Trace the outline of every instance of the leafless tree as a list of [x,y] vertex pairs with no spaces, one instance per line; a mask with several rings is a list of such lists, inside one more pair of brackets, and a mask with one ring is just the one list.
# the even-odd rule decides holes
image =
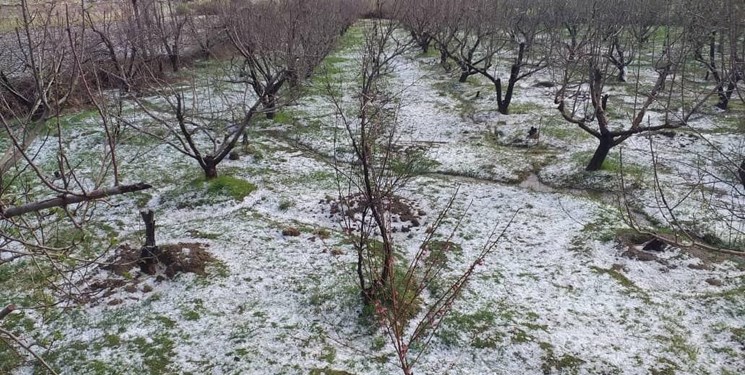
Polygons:
[[45,122],[59,113],[77,88],[79,73],[71,58],[73,50],[82,50],[82,38],[71,39],[64,27],[66,14],[61,6],[50,5],[33,12],[26,0],[22,0],[20,6],[20,18],[15,29],[14,54],[8,57],[12,63],[5,66],[0,66],[0,92],[6,100],[2,114],[8,118],[23,118],[24,125],[6,128],[19,141],[18,149],[12,148],[6,151],[0,159],[0,172],[6,173],[21,157],[18,150],[25,150],[43,130]]
[[727,109],[734,93],[738,90],[738,85],[745,77],[745,45],[742,41],[745,30],[745,7],[739,1],[722,0],[703,6],[698,4],[692,5],[692,9],[686,11],[687,27],[697,32],[690,34],[692,41],[696,47],[694,53],[695,59],[706,68],[706,79],[712,78],[715,84],[718,100],[716,107],[723,110]]
[[155,69],[149,69],[151,97],[128,96],[153,123],[143,122],[136,118],[120,118],[129,126],[160,140],[198,163],[207,179],[218,177],[217,167],[232,151],[258,114],[265,113],[270,120],[282,105],[290,102],[299,91],[294,86],[282,91],[286,83],[299,85],[331,49],[344,26],[344,19],[329,10],[340,2],[328,0],[319,0],[311,3],[294,0],[281,1],[246,4],[238,2],[227,3],[220,9],[219,16],[226,34],[239,57],[230,61],[226,68],[198,76],[185,74],[180,82],[175,82],[166,77],[161,77]]
[[441,8],[443,16],[443,21],[440,25],[441,31],[434,35],[438,48],[446,58],[453,61],[459,68],[460,74],[458,82],[465,82],[471,76],[491,68],[496,54],[504,45],[497,37],[501,25],[495,15],[502,14],[496,11],[496,3],[488,0],[471,0],[457,3],[449,3]]
[[[123,184],[118,171],[116,154],[118,138],[103,99],[105,95],[97,78],[96,65],[91,64],[85,44],[87,29],[83,20],[83,9],[52,4],[32,8],[23,0],[16,32],[19,55],[27,69],[5,77],[5,87],[0,92],[0,133],[6,147],[3,168],[0,172],[0,268],[16,265],[26,260],[45,275],[41,283],[27,285],[28,289],[52,296],[54,305],[61,300],[76,301],[82,292],[73,280],[77,272],[95,262],[104,252],[85,253],[83,241],[71,233],[82,234],[91,229],[87,224],[94,218],[98,201],[117,195],[148,189],[150,185],[143,183]],[[79,129],[72,129],[64,123],[63,110],[71,107],[73,94],[80,95],[97,110],[101,126],[95,132],[99,137],[95,160],[83,160],[71,151],[71,136]],[[54,369],[21,338],[6,330],[0,330],[0,339],[28,353],[54,374]],[[48,306],[32,306],[19,301],[20,308],[42,309]],[[20,99],[25,105],[20,108],[16,105]],[[3,318],[9,310],[0,312]]]
[[[351,103],[345,99],[351,96],[337,93],[332,84],[328,84],[328,95],[336,110],[336,114],[345,134],[338,141],[351,146],[350,153],[339,152],[335,156],[339,188],[339,206],[343,212],[344,226],[357,253],[356,274],[363,302],[378,322],[396,352],[398,363],[404,374],[410,375],[440,326],[476,269],[496,247],[505,232],[493,233],[464,272],[451,281],[443,282],[445,262],[436,260],[448,255],[458,224],[452,231],[446,241],[439,242],[434,240],[456,198],[456,193],[434,221],[412,260],[403,261],[399,258],[392,220],[392,207],[397,204],[398,194],[416,174],[418,155],[401,150],[397,142],[398,110],[396,96],[401,95],[386,84],[387,74],[410,46],[410,40],[397,31],[397,22],[387,19],[374,18],[361,24],[364,31],[364,44],[359,54],[360,67]],[[447,285],[437,292],[430,292],[435,283]],[[384,14],[378,8],[369,14]]]
[[[586,39],[580,43],[586,45],[586,52],[581,56],[571,55],[571,51],[562,61],[562,80],[555,101],[561,114],[566,121],[576,125],[599,140],[599,145],[585,170],[592,171],[599,170],[610,150],[632,136],[639,133],[685,126],[693,114],[697,112],[710,94],[704,92],[692,97],[685,95],[680,96],[674,95],[674,89],[680,90],[686,87],[685,67],[691,47],[686,41],[685,32],[675,32],[668,27],[664,47],[656,53],[657,59],[654,63],[657,79],[652,88],[645,92],[637,91],[635,95],[630,126],[626,128],[614,126],[608,111],[609,107],[612,103],[609,95],[604,92],[604,85],[608,76],[609,65],[604,57],[603,49],[606,44],[608,27],[603,14],[609,9],[595,8],[596,17],[592,19],[593,31],[586,34]],[[663,111],[665,115],[659,124],[652,125],[647,113],[651,107]],[[684,108],[682,113],[676,112],[675,108]],[[596,128],[591,125],[596,122]]]
[[492,41],[489,45],[499,45],[513,53],[514,57],[510,66],[509,74],[506,87],[503,87],[502,80],[497,73],[490,71],[489,67],[472,66],[472,69],[488,79],[495,87],[498,112],[505,114],[509,114],[509,106],[512,100],[517,82],[533,75],[549,66],[549,57],[552,53],[550,49],[551,44],[545,36],[545,27],[542,20],[545,16],[542,6],[544,2],[538,1],[520,1],[513,4],[508,3],[507,7],[512,12],[505,12],[501,33],[492,34],[491,38],[497,38],[497,41]]
[[408,0],[401,3],[402,13],[395,16],[400,19],[409,32],[415,44],[420,48],[423,53],[428,53],[431,44],[433,40],[433,36],[437,30],[438,15],[435,13],[439,10],[437,1],[433,0]]

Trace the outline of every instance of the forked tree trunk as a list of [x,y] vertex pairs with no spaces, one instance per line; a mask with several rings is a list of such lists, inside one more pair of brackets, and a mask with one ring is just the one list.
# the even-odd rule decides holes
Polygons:
[[587,166],[585,170],[588,171],[597,171],[601,169],[604,162],[608,155],[610,150],[613,146],[613,138],[609,136],[604,136],[599,139],[600,142],[592,158]]
[[730,99],[735,90],[736,86],[734,82],[730,81],[725,88],[719,86],[717,96],[718,94],[719,101],[716,106],[718,108],[722,110],[727,110]]
[[502,93],[501,79],[497,79],[495,83],[496,90],[497,92],[498,112],[505,115],[509,114],[509,107],[514,91],[515,84],[519,79],[520,71],[524,57],[525,47],[525,43],[520,43],[518,51],[517,59],[511,67],[507,88],[503,98]]
[[204,157],[202,167],[204,171],[205,175],[205,179],[209,180],[217,177],[218,175],[216,167],[217,167],[217,163],[212,155],[208,155]]
[[421,48],[423,53],[426,54],[428,53],[430,45],[430,41],[428,40],[424,41],[421,41],[419,44],[420,48]]
[[270,95],[264,100],[263,105],[265,112],[266,118],[271,120],[275,117],[277,110],[276,102],[276,98],[272,95]]

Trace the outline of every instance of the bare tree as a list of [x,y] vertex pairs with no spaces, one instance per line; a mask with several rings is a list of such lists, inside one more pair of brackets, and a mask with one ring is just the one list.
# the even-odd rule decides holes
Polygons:
[[437,18],[438,5],[436,1],[432,0],[408,0],[402,3],[402,10],[401,14],[396,15],[408,30],[415,44],[420,48],[423,53],[428,53],[432,41],[437,28],[438,16]]
[[499,14],[495,7],[496,3],[485,0],[470,0],[446,6],[442,9],[445,15],[441,26],[443,30],[435,35],[438,48],[444,56],[451,60],[458,66],[460,71],[459,82],[465,82],[471,76],[491,68],[496,54],[504,44],[496,37],[499,31],[499,21],[492,16]]
[[[686,41],[685,33],[673,32],[669,27],[663,49],[657,52],[658,59],[654,63],[657,79],[652,88],[645,92],[637,91],[635,95],[630,126],[626,128],[614,126],[608,112],[610,96],[604,92],[604,85],[608,75],[608,65],[603,52],[604,46],[607,40],[607,25],[601,15],[593,19],[593,32],[587,34],[587,39],[581,43],[587,45],[587,53],[581,56],[566,56],[562,61],[562,81],[555,100],[561,114],[566,121],[576,125],[589,134],[598,139],[599,144],[586,168],[589,172],[600,169],[610,150],[632,136],[639,133],[685,126],[691,117],[709,97],[707,92],[693,98],[683,95],[678,98],[673,90],[680,90],[686,83],[684,68],[691,48]],[[666,113],[657,125],[652,125],[647,113],[651,107]],[[609,9],[596,8],[596,15],[602,14]],[[683,108],[683,113],[676,112],[676,108]],[[636,88],[641,87],[637,82]]]
[[305,72],[311,69],[304,59],[304,49],[308,45],[301,45],[301,32],[299,28],[303,21],[309,21],[304,17],[310,5],[294,0],[286,0],[277,2],[264,2],[248,5],[232,4],[224,14],[228,35],[233,45],[243,58],[240,74],[242,80],[252,88],[255,94],[260,100],[267,118],[272,119],[277,111],[279,91],[287,81],[298,82],[298,77],[305,77]]
[[[19,56],[24,63],[30,64],[24,72],[6,77],[6,88],[0,91],[0,131],[7,147],[4,155],[11,155],[0,172],[0,268],[20,265],[26,260],[44,275],[40,283],[28,283],[27,290],[51,296],[53,306],[62,301],[77,301],[82,292],[73,280],[80,271],[94,262],[104,253],[105,244],[92,253],[83,251],[87,242],[77,237],[91,230],[89,223],[95,218],[99,200],[151,188],[147,183],[123,184],[118,172],[116,153],[118,138],[103,100],[105,96],[97,77],[96,64],[91,64],[84,41],[88,30],[85,26],[82,9],[50,4],[33,8],[23,0],[21,7],[21,18],[16,31]],[[97,110],[101,126],[94,131],[99,142],[92,150],[98,156],[90,160],[75,154],[71,149],[72,136],[77,130],[65,124],[62,111],[71,107],[73,94],[81,96]],[[56,372],[27,342],[26,338],[2,328],[0,340],[12,343],[11,347],[28,353],[51,373]],[[17,301],[20,308],[41,310],[49,306],[35,306],[26,301]],[[20,94],[31,106],[16,107]],[[9,313],[11,308],[0,311],[0,319]]]
[[713,79],[718,100],[716,107],[722,110],[726,110],[733,95],[738,88],[738,83],[745,78],[745,46],[742,42],[743,32],[745,32],[745,10],[740,2],[729,0],[722,0],[704,7],[697,7],[685,12],[685,17],[690,20],[687,27],[697,32],[690,33],[692,41],[696,47],[694,53],[695,59],[706,68],[706,79]]
[[180,59],[184,51],[183,41],[184,37],[184,30],[187,20],[191,16],[185,6],[185,2],[174,0],[157,1],[153,8],[154,27],[163,50],[166,54],[170,63],[172,72],[178,72],[181,63]]
[[488,66],[480,67],[476,65],[470,67],[489,80],[495,87],[498,112],[502,114],[508,114],[510,105],[515,91],[515,85],[520,81],[548,67],[549,60],[551,43],[543,43],[543,39],[548,42],[548,38],[541,38],[545,28],[542,22],[544,14],[541,8],[542,2],[530,1],[521,1],[507,6],[513,13],[505,13],[506,20],[502,22],[503,26],[501,33],[497,33],[490,35],[497,41],[492,41],[489,45],[511,46],[510,51],[515,54],[510,68],[506,87],[503,87],[502,80],[497,73],[490,71]]
[[[446,266],[442,259],[453,245],[452,240],[459,225],[455,226],[445,241],[434,240],[456,198],[457,192],[434,221],[418,249],[410,260],[404,261],[399,258],[392,221],[393,207],[401,202],[397,194],[416,175],[418,155],[404,151],[396,144],[398,120],[397,93],[386,83],[386,75],[410,46],[410,41],[401,39],[394,20],[375,18],[362,23],[365,35],[363,48],[359,52],[360,70],[351,104],[346,101],[347,95],[340,94],[328,83],[327,92],[346,135],[338,141],[351,145],[351,153],[336,153],[334,166],[338,176],[339,192],[338,203],[343,213],[344,227],[357,253],[356,274],[364,304],[378,322],[396,352],[398,364],[404,374],[410,375],[440,326],[476,269],[496,247],[505,232],[493,233],[465,270],[436,293],[431,291],[434,284],[442,285]],[[383,14],[377,1],[377,9],[370,14]]]
[[[141,132],[157,138],[198,163],[207,179],[218,177],[217,167],[232,151],[258,114],[265,113],[271,120],[281,106],[291,101],[299,91],[292,88],[281,91],[287,82],[299,85],[331,49],[344,26],[342,18],[329,11],[338,2],[323,0],[311,3],[289,0],[276,2],[264,2],[246,5],[238,2],[226,4],[219,14],[226,34],[240,58],[231,60],[226,69],[185,78],[186,88],[159,75],[157,70],[150,69],[151,93],[156,94],[149,98],[135,95],[128,97],[145,113],[152,123],[125,117],[120,119]],[[208,82],[206,88],[197,82]]]
[[43,130],[45,121],[57,115],[61,111],[77,88],[79,73],[71,58],[73,50],[82,50],[82,37],[72,38],[62,25],[66,22],[65,9],[52,4],[33,12],[26,0],[22,0],[20,6],[20,18],[14,31],[15,37],[14,53],[10,58],[19,63],[10,65],[11,71],[6,71],[7,66],[0,66],[0,93],[6,98],[2,114],[7,117],[22,119],[23,126],[6,127],[9,136],[15,137],[18,141],[18,147],[7,150],[0,159],[0,173],[6,173],[22,156],[19,151],[25,150]]

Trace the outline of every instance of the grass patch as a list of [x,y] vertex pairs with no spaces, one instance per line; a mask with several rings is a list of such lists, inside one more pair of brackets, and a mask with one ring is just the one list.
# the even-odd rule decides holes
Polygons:
[[171,368],[172,361],[176,354],[174,351],[175,344],[170,334],[162,333],[154,336],[149,340],[144,337],[135,338],[132,342],[128,343],[130,347],[140,353],[142,357],[143,365],[146,374],[156,375],[174,372]]
[[554,352],[554,347],[550,343],[542,342],[539,345],[544,352],[542,359],[542,363],[541,367],[544,374],[550,374],[555,372],[553,370],[560,374],[578,374],[580,366],[585,363],[585,361],[575,356],[567,354],[564,354],[560,356],[556,356]]
[[4,340],[0,340],[0,373],[9,374],[11,373],[11,371],[20,366],[23,362],[24,358],[17,353],[14,348],[7,344]]
[[358,24],[351,26],[347,30],[337,42],[337,50],[349,50],[353,48],[361,46],[363,43],[365,34],[364,33],[364,25]]
[[223,202],[230,199],[240,201],[257,189],[255,185],[245,180],[226,174],[206,181],[204,177],[197,178],[188,183],[178,184],[174,189],[166,192],[161,197],[161,203],[166,206],[174,206],[178,209],[193,208],[208,204]]
[[207,181],[201,180],[204,184],[206,181],[207,188],[207,192],[212,195],[223,194],[230,196],[236,201],[240,201],[257,189],[256,185],[242,179],[227,175],[224,175]]
[[309,375],[354,375],[351,373],[346,371],[340,370],[335,370],[328,367],[324,367],[326,368],[314,368],[310,370]]
[[627,289],[638,290],[638,287],[630,280],[624,275],[620,272],[613,269],[606,269],[594,266],[591,266],[592,271],[598,274],[605,274],[609,276],[617,282],[622,286]]
[[294,122],[295,116],[294,116],[290,113],[287,111],[280,111],[276,113],[275,114],[273,120],[274,123],[284,124],[288,125],[292,125]]
[[503,335],[497,332],[493,332],[492,327],[494,327],[497,319],[497,314],[494,310],[493,306],[488,306],[469,314],[463,314],[453,311],[444,319],[443,324],[437,335],[445,345],[452,346],[458,345],[462,338],[462,334],[470,337],[471,346],[477,348],[496,348],[502,341]]
[[514,115],[521,114],[538,114],[543,113],[546,109],[545,107],[533,102],[512,102],[508,108],[509,113]]
[[635,295],[648,304],[652,303],[650,298],[645,291],[637,286],[621,272],[617,270],[613,269],[606,269],[595,266],[591,266],[590,268],[592,272],[602,275],[603,274],[608,275],[612,279],[622,286],[626,293]]

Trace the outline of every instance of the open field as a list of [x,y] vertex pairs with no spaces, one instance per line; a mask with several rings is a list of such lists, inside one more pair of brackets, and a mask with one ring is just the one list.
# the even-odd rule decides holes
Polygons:
[[[518,213],[504,238],[475,274],[414,370],[421,374],[745,374],[745,257],[709,254],[671,247],[661,252],[647,252],[625,240],[629,230],[618,202],[630,202],[632,214],[647,224],[666,222],[655,185],[676,201],[686,194],[693,178],[707,179],[708,191],[680,201],[678,221],[695,224],[736,245],[742,239],[726,237],[716,218],[703,215],[703,205],[744,205],[745,196],[732,175],[700,176],[698,167],[716,151],[743,158],[745,107],[738,103],[728,113],[711,110],[672,134],[653,133],[631,138],[611,154],[602,171],[592,173],[582,170],[598,144],[581,130],[563,121],[553,102],[554,90],[536,85],[551,78],[546,71],[520,82],[510,115],[498,114],[490,84],[475,76],[461,85],[437,66],[437,57],[411,51],[395,59],[385,82],[398,104],[396,145],[420,151],[424,170],[398,194],[413,204],[421,218],[394,234],[399,255],[409,260],[452,195],[458,193],[437,240],[455,243],[444,279],[455,277],[470,264],[495,228],[502,229],[513,214]],[[386,337],[362,310],[354,273],[356,256],[330,203],[344,191],[330,159],[348,147],[327,94],[336,87],[348,105],[356,99],[346,91],[357,79],[361,26],[352,27],[298,100],[281,110],[274,120],[260,120],[249,129],[249,144],[240,147],[240,159],[221,163],[219,182],[204,182],[195,162],[131,128],[123,128],[119,170],[126,181],[146,181],[155,187],[142,193],[113,197],[91,214],[93,226],[69,233],[87,239],[85,251],[103,255],[102,260],[142,245],[144,229],[137,210],[145,208],[155,210],[158,244],[170,244],[186,258],[205,250],[211,255],[203,274],[185,272],[172,278],[144,275],[136,266],[115,272],[94,264],[69,275],[88,300],[64,302],[44,309],[21,309],[2,321],[2,327],[34,340],[36,351],[63,374],[392,374],[400,371]],[[23,261],[0,267],[0,300],[38,307],[52,300],[44,270]],[[94,164],[106,139],[92,110],[66,115],[63,126],[71,134],[68,155],[77,162]],[[0,343],[0,372],[16,364],[13,374],[45,373],[41,367],[27,364]],[[39,141],[33,146],[41,165],[53,168],[56,156]],[[628,99],[623,85],[609,89],[615,102]],[[190,68],[192,72],[220,70],[207,63]],[[531,125],[540,129],[540,139],[525,138]],[[653,163],[649,145],[654,145],[658,164]],[[131,120],[144,116],[131,108]],[[742,233],[745,223],[733,221]]]

